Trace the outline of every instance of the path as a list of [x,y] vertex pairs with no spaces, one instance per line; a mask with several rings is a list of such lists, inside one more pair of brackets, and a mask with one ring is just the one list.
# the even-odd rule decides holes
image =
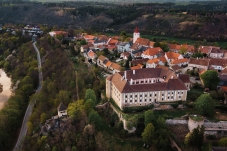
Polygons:
[[[22,144],[21,144],[23,140],[26,135],[28,127],[27,128],[27,123],[30,116],[31,116],[34,105],[34,102],[37,100],[32,100],[29,104],[27,108],[26,113],[25,113],[22,125],[20,133],[18,137],[18,139],[15,146],[13,150],[15,151],[20,149],[20,148]],[[39,85],[36,91],[36,93],[39,93],[42,87],[43,75],[42,76],[41,66],[41,62],[39,50],[37,48],[35,44],[37,43],[35,42],[34,41],[33,46],[37,54],[38,67],[39,71]]]

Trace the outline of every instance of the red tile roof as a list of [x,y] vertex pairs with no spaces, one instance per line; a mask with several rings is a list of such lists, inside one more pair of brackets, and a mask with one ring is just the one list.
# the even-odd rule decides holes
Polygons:
[[[122,93],[142,92],[156,91],[175,90],[187,90],[186,86],[184,84],[181,80],[177,78],[173,71],[160,68],[142,68],[144,69],[130,70],[129,70],[122,72],[117,73],[106,79],[110,81],[111,81],[114,86]],[[127,82],[131,79],[134,80],[141,79],[145,79],[146,78],[164,78],[164,82],[155,83],[137,84],[133,84],[131,86],[129,82]],[[126,80],[124,79],[128,79],[128,81]]]
[[137,38],[136,42],[134,43],[145,46],[149,46],[150,42],[149,39],[141,38]]
[[91,50],[88,52],[88,57],[93,59],[94,58],[96,54]]
[[193,64],[198,65],[207,66],[208,68],[209,63],[209,59],[202,59],[198,58],[200,59],[194,58],[190,58],[189,60],[189,64]]
[[189,61],[189,59],[185,58],[183,59],[175,59],[170,63],[175,64],[184,63]]
[[168,59],[179,59],[177,58],[181,55],[180,54],[173,52],[166,52],[166,55]]
[[149,48],[141,54],[144,54],[142,55],[152,56],[157,55],[157,54],[162,52],[162,49],[160,47],[156,47],[154,48]]

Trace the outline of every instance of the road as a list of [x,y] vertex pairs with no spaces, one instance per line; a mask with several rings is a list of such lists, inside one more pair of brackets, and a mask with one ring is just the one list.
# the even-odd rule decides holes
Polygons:
[[[27,124],[28,120],[32,113],[34,105],[34,102],[37,100],[32,100],[29,104],[27,108],[26,113],[25,113],[22,125],[19,136],[18,135],[18,139],[15,146],[13,150],[15,150],[13,151],[19,150],[20,146],[21,147],[23,140],[26,135],[28,127],[27,128]],[[33,46],[37,54],[38,67],[39,71],[39,85],[36,91],[36,93],[39,93],[42,87],[43,75],[42,76],[41,63],[40,54],[38,49],[37,48],[35,44],[37,43],[35,42],[34,41]]]

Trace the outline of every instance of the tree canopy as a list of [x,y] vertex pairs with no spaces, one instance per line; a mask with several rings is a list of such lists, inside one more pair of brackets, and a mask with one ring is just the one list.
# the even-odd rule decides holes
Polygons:
[[185,137],[185,144],[191,147],[196,148],[199,150],[201,150],[202,144],[203,146],[204,132],[204,128],[203,126],[201,127],[198,126],[198,127],[193,130],[193,131],[188,133]]
[[219,146],[227,146],[227,137],[223,137],[225,138],[221,138],[219,141]]
[[144,130],[144,132],[142,134],[142,138],[144,142],[145,143],[151,145],[152,143],[153,137],[154,139],[154,134],[155,128],[152,123],[148,123]]
[[155,123],[155,117],[152,110],[147,110],[146,112],[145,110],[144,118],[144,122],[145,126],[149,123]]
[[208,94],[203,94],[199,97],[198,97],[195,103],[195,107],[199,112],[201,114],[205,116],[209,116],[209,117],[214,115],[215,105],[215,103],[211,96]]
[[220,80],[218,76],[218,73],[214,70],[207,70],[206,72],[201,75],[201,77],[205,87],[211,89],[216,89],[218,84]]

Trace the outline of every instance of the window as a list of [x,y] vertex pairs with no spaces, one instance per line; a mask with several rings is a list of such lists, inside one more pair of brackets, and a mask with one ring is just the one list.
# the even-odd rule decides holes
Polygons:
[[145,97],[147,97],[147,94],[145,94]]
[[164,96],[164,94],[161,95]]
[[155,95],[156,97],[156,94]]
[[134,96],[137,97],[137,95]]
[[167,93],[170,94],[170,92]]
[[162,98],[162,102],[164,99],[165,98]]
[[173,99],[173,96],[170,98]]
[[169,100],[169,97],[168,98]]
[[181,96],[178,97],[181,98]]
[[144,81],[141,81],[141,83],[144,83]]
[[173,91],[172,94],[174,93]]
[[125,98],[127,98],[127,95],[125,95]]
[[150,98],[150,103],[152,101]]
[[178,90],[178,95],[180,93]]
[[125,100],[125,103],[127,103],[127,100]]
[[140,94],[140,97],[142,97],[142,94]]
[[146,102],[146,98],[144,101]]
[[140,102],[142,102],[142,99],[140,99]]
[[130,98],[132,98],[132,95],[130,95]]
[[137,102],[137,100],[133,100],[136,102]]
[[132,103],[132,100],[130,100],[130,103]]
[[182,93],[183,95],[183,90]]
[[150,97],[152,97],[152,94],[150,94]]

